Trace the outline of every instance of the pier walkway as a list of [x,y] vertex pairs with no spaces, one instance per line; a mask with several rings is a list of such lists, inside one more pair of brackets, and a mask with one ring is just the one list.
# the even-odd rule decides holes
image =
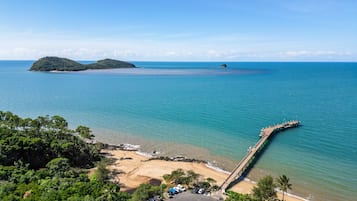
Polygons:
[[273,125],[265,128],[261,128],[260,139],[254,146],[250,148],[247,154],[238,164],[234,169],[232,172],[222,184],[220,188],[224,193],[227,188],[229,188],[230,184],[241,176],[251,163],[254,159],[257,153],[263,148],[266,141],[274,134],[287,129],[292,128],[298,127],[301,123],[299,121],[293,120],[294,121],[290,121],[275,125]]

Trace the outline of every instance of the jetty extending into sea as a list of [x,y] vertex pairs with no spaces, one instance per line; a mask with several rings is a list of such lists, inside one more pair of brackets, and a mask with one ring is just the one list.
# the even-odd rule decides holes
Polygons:
[[232,172],[222,184],[220,187],[221,191],[224,192],[229,188],[231,183],[239,178],[250,165],[253,161],[254,160],[256,155],[263,149],[268,139],[276,133],[286,130],[286,129],[298,127],[300,125],[300,121],[294,120],[286,122],[280,124],[274,125],[267,127],[261,129],[260,135],[260,139],[254,146],[249,148],[248,152],[246,155],[238,164],[233,170]]

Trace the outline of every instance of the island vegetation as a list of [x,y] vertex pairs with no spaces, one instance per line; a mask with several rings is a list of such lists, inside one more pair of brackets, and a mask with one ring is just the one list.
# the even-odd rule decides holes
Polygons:
[[80,71],[92,69],[106,69],[127,68],[134,68],[137,67],[133,64],[128,62],[110,59],[106,59],[100,60],[94,63],[88,64],[82,64],[78,62],[66,58],[54,57],[44,57],[34,62],[30,69],[30,71]]

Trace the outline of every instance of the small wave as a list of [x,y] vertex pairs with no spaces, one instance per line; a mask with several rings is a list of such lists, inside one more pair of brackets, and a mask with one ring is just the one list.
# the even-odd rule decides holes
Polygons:
[[214,170],[218,172],[220,172],[224,173],[228,175],[232,173],[231,172],[224,170],[218,167],[213,165],[212,163],[208,162],[206,163],[206,167],[207,167]]
[[253,184],[257,184],[257,182],[245,177],[244,178],[243,180],[247,182],[249,182]]
[[137,145],[126,143],[122,144],[117,145],[121,148],[121,149],[129,151],[136,151],[140,149],[142,147],[139,145]]
[[[309,201],[312,199],[307,199],[293,194],[289,193],[284,193],[287,195],[290,197],[291,197],[305,201]],[[281,192],[283,191],[277,190],[280,192]]]
[[140,151],[136,151],[135,153],[141,156],[148,157],[146,158],[151,158],[154,156],[149,153]]

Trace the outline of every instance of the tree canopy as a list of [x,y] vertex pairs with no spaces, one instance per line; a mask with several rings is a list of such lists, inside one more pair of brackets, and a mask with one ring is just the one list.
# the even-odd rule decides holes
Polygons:
[[227,191],[226,193],[227,197],[225,201],[254,201],[254,200],[250,195],[246,194],[242,194],[235,192],[231,191]]
[[10,112],[0,112],[0,165],[13,165],[15,161],[21,161],[26,164],[29,164],[30,168],[38,169],[45,166],[50,160],[57,158],[67,158],[70,165],[74,167],[92,167],[94,162],[100,160],[99,148],[92,144],[88,144],[78,137],[73,135],[74,131],[68,128],[68,124],[66,120],[59,116],[55,116],[51,117],[47,116],[41,116],[34,119],[28,118],[24,119]]
[[79,71],[91,69],[103,69],[124,68],[135,68],[135,65],[127,62],[116,60],[110,59],[106,59],[100,60],[94,63],[88,64],[82,64],[72,60],[66,58],[54,57],[44,57],[34,62],[30,69],[32,71]]
[[83,168],[93,167],[101,159],[99,146],[92,144],[85,143],[80,137],[73,135],[76,131],[69,129],[67,121],[63,118],[59,116],[41,116],[34,119],[28,118],[22,118],[10,112],[0,112],[0,197],[2,201],[33,200],[33,201],[78,200],[114,200],[129,200],[131,196],[126,193],[120,192],[120,187],[108,180],[107,171],[102,165],[97,168],[100,175],[100,179],[89,179]]
[[253,197],[258,201],[268,201],[275,200],[276,196],[277,197],[275,189],[275,185],[274,182],[273,177],[268,175],[268,176],[265,177],[259,180],[258,184],[253,189]]

